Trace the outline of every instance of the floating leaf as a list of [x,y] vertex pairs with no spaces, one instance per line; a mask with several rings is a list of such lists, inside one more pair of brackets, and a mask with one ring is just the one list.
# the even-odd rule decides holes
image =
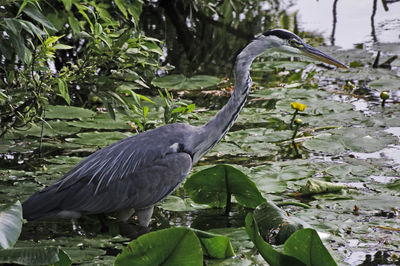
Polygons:
[[162,77],[154,79],[151,83],[155,86],[162,88],[172,89],[179,90],[191,90],[204,88],[217,85],[221,80],[221,79],[213,76],[199,75],[188,78],[181,74],[176,75],[169,75]]
[[[61,136],[72,135],[80,131],[80,129],[75,127],[70,126],[64,121],[52,120],[54,121],[49,121],[44,123],[43,126],[43,136],[53,137],[56,136]],[[30,125],[29,129],[19,132],[16,133],[21,134],[22,134],[26,136],[31,136],[40,137],[42,134],[42,121],[41,123]]]
[[51,119],[82,119],[94,116],[96,112],[90,111],[92,110],[71,106],[53,105],[49,105],[46,111],[46,118]]
[[0,249],[7,249],[13,247],[16,242],[21,232],[22,226],[22,207],[20,202],[17,201],[13,204],[8,205],[0,207]]
[[189,198],[182,199],[182,198],[176,196],[170,195],[158,205],[157,206],[165,210],[178,212],[183,211],[194,211],[196,210],[209,208],[209,206],[208,205],[198,204],[194,202]]
[[373,128],[340,128],[342,129],[331,130],[327,133],[322,134],[304,142],[303,146],[312,150],[336,154],[344,152],[346,150],[357,152],[365,152],[369,153],[381,150],[387,146],[387,145],[397,143],[399,139],[391,134],[383,131],[379,131]]
[[63,264],[55,264],[58,265],[70,265],[66,259],[64,255],[59,253],[59,247],[21,247],[19,248],[15,248],[3,250],[0,250],[0,263],[31,265],[47,265],[54,264],[60,261],[59,254],[61,255]]
[[205,169],[194,174],[188,178],[184,186],[185,189],[189,194],[193,201],[199,203],[217,207],[222,207],[226,206],[227,202],[228,193],[232,194],[236,199],[238,203],[246,207],[254,208],[265,201],[255,184],[241,171],[229,165],[218,165],[213,167]]
[[125,249],[116,257],[115,264],[116,266],[125,265],[195,265],[203,266],[203,254],[201,244],[198,238],[194,232],[188,228],[181,227],[179,228],[172,228],[160,230],[155,232],[151,232],[141,236],[135,240],[131,241]]

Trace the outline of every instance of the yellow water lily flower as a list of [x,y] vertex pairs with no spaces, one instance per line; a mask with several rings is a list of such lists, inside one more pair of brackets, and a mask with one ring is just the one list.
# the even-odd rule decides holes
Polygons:
[[307,107],[307,105],[299,103],[300,102],[291,102],[290,104],[293,109],[300,111],[300,112],[305,110]]

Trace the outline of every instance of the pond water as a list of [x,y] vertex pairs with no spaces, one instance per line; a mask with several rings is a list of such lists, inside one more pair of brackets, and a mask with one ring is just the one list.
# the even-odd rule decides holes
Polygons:
[[[221,163],[232,164],[247,174],[266,198],[279,202],[288,200],[308,203],[311,209],[285,208],[290,214],[300,218],[325,235],[324,241],[339,265],[399,265],[400,237],[398,233],[400,200],[400,128],[399,59],[392,62],[390,70],[386,67],[371,68],[378,50],[373,40],[392,44],[378,47],[383,53],[380,63],[393,56],[400,54],[399,45],[400,29],[399,24],[400,2],[389,4],[389,11],[383,11],[382,3],[378,0],[375,18],[375,36],[371,35],[371,23],[372,1],[337,1],[337,19],[334,44],[345,48],[323,47],[324,51],[353,66],[347,70],[337,70],[281,55],[266,55],[252,64],[252,76],[255,84],[247,103],[235,124],[222,142],[218,145],[194,168],[194,172]],[[114,122],[106,114],[68,107],[51,107],[48,111],[48,124],[45,128],[42,151],[43,158],[38,158],[40,126],[5,137],[0,144],[2,169],[0,176],[0,202],[9,202],[17,198],[23,200],[44,186],[53,183],[84,157],[102,147],[133,134],[129,125],[131,118],[118,114]],[[195,126],[207,122],[227,100],[233,84],[230,73],[235,50],[246,42],[247,35],[231,36],[220,30],[195,20],[190,22],[190,30],[200,36],[195,50],[180,45],[174,28],[165,12],[153,20],[166,19],[156,25],[149,16],[142,19],[148,23],[147,36],[164,37],[166,60],[177,67],[174,72],[190,75],[205,73],[227,78],[223,82],[206,90],[180,91],[174,95],[196,105],[195,116],[189,116],[185,119]],[[19,246],[40,245],[61,245],[76,263],[109,265],[132,235],[137,235],[140,230],[133,220],[127,227],[110,218],[102,220],[88,216],[81,221],[83,236],[71,231],[70,221],[49,220],[25,224]],[[194,204],[182,188],[156,208],[151,231],[181,225],[228,235],[232,238],[237,256],[225,261],[207,261],[211,264],[236,265],[261,265],[265,263],[256,254],[243,228],[245,215],[249,210],[235,205],[229,216],[224,215],[224,210]],[[310,42],[331,44],[333,21],[332,8],[334,1],[314,1],[300,0],[276,7],[273,1],[256,2],[254,27],[261,33],[267,27],[279,27],[279,14],[284,8],[288,14],[298,11],[299,31],[318,32],[312,36],[305,35]],[[309,178],[346,184],[348,188],[336,193],[319,194],[312,197],[297,197],[296,194]],[[291,140],[293,133],[289,126],[293,113],[290,103],[296,101],[307,104],[306,110],[297,115],[304,120],[294,144]],[[150,105],[149,117],[158,126],[163,125],[163,110]],[[383,108],[379,96],[382,91],[389,91],[391,97]],[[266,6],[273,8],[273,14],[264,14]],[[267,23],[259,18],[263,15],[275,22]],[[213,37],[208,39],[206,28],[212,32]],[[251,34],[253,26],[244,22]],[[368,45],[353,49],[360,42]],[[192,57],[185,58],[185,48]],[[153,97],[154,101],[161,102],[160,97]]]
[[[349,0],[339,1],[341,0],[319,1],[298,0],[294,2],[293,6],[289,8],[289,12],[298,12],[299,20],[302,29],[309,31],[314,31],[322,34],[329,44],[333,44],[341,47],[345,49],[350,49],[359,44],[364,44],[371,45],[377,42],[384,43],[392,43],[400,41],[400,2],[395,2],[386,4],[388,10],[385,10],[384,1]],[[336,11],[334,14],[334,5],[336,5]],[[374,2],[376,7],[374,12]]]

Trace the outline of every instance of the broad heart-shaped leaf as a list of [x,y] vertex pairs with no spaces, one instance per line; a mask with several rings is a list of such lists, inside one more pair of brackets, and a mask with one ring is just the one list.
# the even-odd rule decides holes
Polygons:
[[188,192],[191,199],[197,203],[206,204],[216,207],[225,207],[227,200],[227,195],[228,191],[234,196],[239,204],[246,207],[254,208],[265,201],[254,182],[249,179],[244,173],[231,166],[222,164],[209,168],[205,169],[194,174],[188,178],[184,186],[185,190]]
[[155,86],[162,88],[172,89],[177,90],[192,90],[199,89],[216,85],[221,81],[221,79],[213,76],[203,75],[199,75],[188,78],[181,74],[176,75],[169,75],[162,77],[153,79],[151,83]]
[[196,234],[200,240],[203,248],[204,255],[211,258],[223,259],[235,256],[229,237],[215,234],[199,230],[192,229]]
[[6,249],[10,248],[14,245],[18,238],[21,232],[22,226],[22,207],[20,202],[18,200],[13,204],[4,206],[0,210],[0,249]]
[[143,235],[129,243],[128,247],[123,250],[117,257],[115,261],[115,266],[128,265],[191,265],[203,266],[203,254],[201,244],[198,238],[194,232],[188,228],[181,227],[179,228],[172,228],[161,230]]
[[333,266],[337,265],[328,251],[323,244],[316,231],[310,228],[306,228],[298,231],[293,234],[285,243],[284,248],[284,253],[291,256],[295,257],[300,260],[307,265],[320,266]]
[[246,227],[246,231],[250,238],[253,242],[263,258],[272,266],[284,266],[288,265],[293,266],[301,266],[306,265],[297,259],[293,257],[283,254],[274,249],[271,245],[264,241],[259,232],[257,223],[254,218],[252,213],[248,213],[245,219]]
[[22,247],[18,248],[13,248],[4,250],[0,250],[0,263],[16,264],[29,265],[49,265],[64,266],[71,265],[71,261],[67,254],[59,249],[58,247]]

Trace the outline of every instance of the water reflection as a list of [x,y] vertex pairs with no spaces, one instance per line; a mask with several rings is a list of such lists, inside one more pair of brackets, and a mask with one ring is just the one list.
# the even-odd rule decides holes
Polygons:
[[301,29],[309,31],[314,31],[323,34],[325,38],[329,40],[331,45],[337,45],[347,49],[352,48],[358,43],[389,42],[398,42],[400,39],[400,30],[399,23],[400,5],[399,0],[381,0],[383,1],[372,0],[372,2],[366,1],[349,0],[343,1],[334,0],[328,1],[318,1],[298,0],[287,12],[293,12],[298,11]]

